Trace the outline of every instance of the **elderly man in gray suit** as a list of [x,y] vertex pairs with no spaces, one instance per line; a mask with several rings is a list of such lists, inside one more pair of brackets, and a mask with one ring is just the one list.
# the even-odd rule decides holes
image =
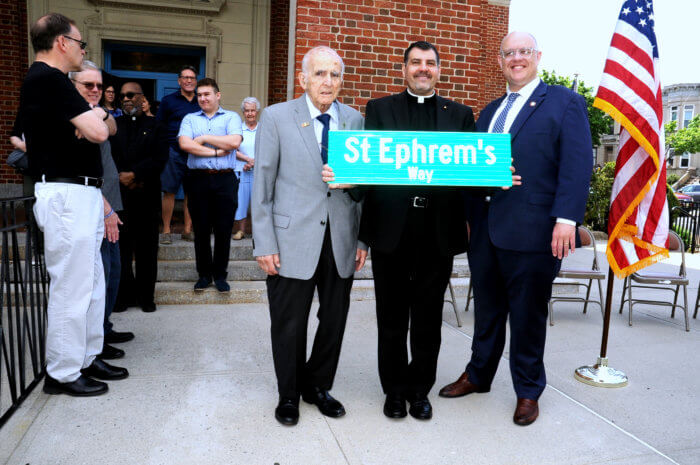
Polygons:
[[[362,268],[367,254],[366,247],[357,240],[361,207],[344,189],[332,189],[322,180],[321,173],[327,161],[328,130],[362,129],[363,119],[359,112],[335,100],[341,88],[344,65],[340,56],[332,49],[322,46],[311,49],[304,57],[298,79],[305,92],[300,98],[268,107],[262,114],[255,144],[256,166],[253,185],[252,206],[254,254],[260,267],[268,274],[267,287],[270,310],[272,349],[279,394],[275,417],[282,424],[293,425],[298,422],[300,393],[304,401],[316,405],[325,416],[339,417],[345,414],[343,405],[329,394],[337,367],[347,315],[354,272]],[[311,354],[307,361],[306,347],[308,318],[315,288],[319,296],[318,325]]]

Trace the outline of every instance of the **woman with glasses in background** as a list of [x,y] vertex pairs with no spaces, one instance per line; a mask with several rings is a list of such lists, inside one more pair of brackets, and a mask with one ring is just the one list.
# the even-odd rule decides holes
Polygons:
[[123,113],[121,109],[115,106],[115,89],[113,85],[108,85],[105,89],[103,95],[102,107],[115,118],[122,115]]

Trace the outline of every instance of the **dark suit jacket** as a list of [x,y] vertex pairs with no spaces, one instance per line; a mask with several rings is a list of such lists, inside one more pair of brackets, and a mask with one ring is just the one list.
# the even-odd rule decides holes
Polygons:
[[[364,189],[364,203],[359,235],[359,239],[373,249],[388,253],[396,249],[401,238],[409,206],[409,196],[423,194],[429,198],[429,207],[434,218],[433,224],[426,224],[425,228],[433,228],[434,237],[438,240],[437,247],[442,255],[454,255],[466,251],[466,233],[463,200],[457,189],[441,187],[385,186],[371,186]],[[365,129],[384,130],[412,130],[409,121],[407,91],[401,93],[369,101],[366,106]],[[437,96],[436,130],[441,131],[474,131],[474,118],[470,107]]]
[[[562,86],[549,86],[542,81],[518,114],[510,129],[513,163],[516,173],[522,176],[522,185],[514,187],[507,191],[497,190],[491,193],[491,200],[488,206],[475,195],[468,211],[471,228],[487,227],[491,242],[499,248],[525,252],[551,252],[551,237],[556,218],[563,218],[582,223],[589,190],[589,183],[592,170],[592,144],[585,100],[578,94]],[[478,131],[486,132],[493,116],[505,95],[489,104],[481,111],[477,126]]]

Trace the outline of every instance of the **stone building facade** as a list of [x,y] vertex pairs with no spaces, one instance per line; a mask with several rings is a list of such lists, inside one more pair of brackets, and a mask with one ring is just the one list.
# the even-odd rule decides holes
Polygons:
[[[140,80],[151,98],[157,100],[176,86],[176,68],[189,60],[198,69],[200,77],[214,77],[222,90],[222,106],[238,112],[242,98],[255,95],[264,105],[280,102],[302,94],[296,78],[303,54],[314,45],[327,45],[337,50],[347,64],[341,101],[363,111],[367,100],[404,90],[401,68],[403,50],[411,41],[426,40],[435,43],[441,55],[442,74],[438,86],[439,94],[471,106],[477,111],[489,101],[503,93],[505,86],[496,58],[501,38],[507,33],[510,0],[340,0],[333,2],[310,0],[9,0],[0,4],[0,16],[7,40],[2,55],[3,70],[9,72],[9,82],[3,86],[0,104],[0,161],[4,161],[10,150],[8,141],[18,101],[18,89],[33,55],[28,43],[27,25],[48,12],[60,12],[75,20],[88,46],[88,57],[114,76]],[[22,179],[2,162],[0,185],[19,183]]]

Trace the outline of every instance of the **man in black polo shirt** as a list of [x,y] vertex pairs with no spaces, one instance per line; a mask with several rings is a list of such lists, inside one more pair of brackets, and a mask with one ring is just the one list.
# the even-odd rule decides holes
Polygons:
[[[30,31],[32,45],[36,54],[36,60],[29,69],[21,89],[20,102],[21,125],[25,134],[30,170],[36,177],[34,214],[38,225],[44,233],[45,262],[50,279],[46,349],[47,374],[44,386],[45,393],[84,396],[100,395],[108,390],[107,384],[93,379],[116,379],[128,375],[125,370],[115,368],[95,357],[102,351],[105,287],[100,248],[105,231],[104,219],[114,214],[108,202],[101,196],[102,170],[99,143],[107,141],[108,129],[104,121],[109,115],[99,107],[92,108],[73,86],[65,73],[80,70],[86,44],[73,21],[60,14],[52,13],[38,19]],[[106,232],[108,237],[118,234],[115,223]]]

